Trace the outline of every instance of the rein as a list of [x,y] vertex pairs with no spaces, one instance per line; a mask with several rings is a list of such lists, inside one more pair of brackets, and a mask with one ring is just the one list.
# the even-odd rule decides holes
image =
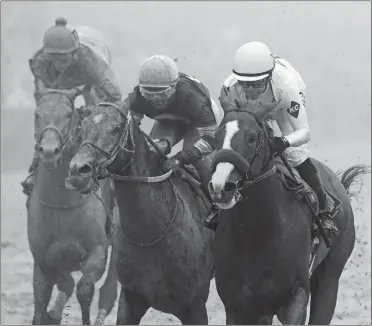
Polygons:
[[[176,187],[170,177],[172,173],[172,169],[163,175],[151,177],[131,176],[124,176],[111,173],[107,169],[116,159],[120,151],[125,151],[132,154],[131,159],[120,171],[125,169],[134,161],[135,147],[133,136],[132,118],[129,110],[127,116],[124,115],[116,104],[107,102],[101,102],[96,105],[96,107],[105,105],[114,107],[126,120],[125,126],[115,147],[110,153],[106,151],[89,141],[84,141],[80,146],[87,146],[90,148],[95,148],[104,153],[108,156],[108,160],[101,166],[97,166],[94,170],[94,180],[97,186],[98,184],[98,179],[109,177],[118,181],[144,183],[158,183],[167,180],[171,183],[173,192],[176,200],[176,206],[174,210],[173,215],[170,221],[163,232],[155,239],[146,243],[132,239],[121,227],[123,233],[133,244],[143,248],[152,246],[164,239],[174,222],[176,218],[179,207],[179,203],[182,202],[181,197]],[[131,139],[133,150],[126,148],[129,137]],[[151,145],[161,154],[160,149],[150,140]],[[148,141],[150,138],[143,131],[143,134]]]
[[[135,149],[135,144],[133,139],[133,135],[132,118],[130,111],[128,111],[128,115],[125,117],[116,104],[107,102],[102,102],[98,104],[95,107],[107,105],[114,107],[126,120],[125,126],[119,139],[116,145],[113,150],[109,153],[92,143],[93,142],[85,141],[80,146],[87,146],[91,148],[95,148],[104,153],[108,156],[108,160],[101,165],[103,166],[97,166],[95,170],[95,174],[96,178],[101,179],[108,177],[118,181],[128,182],[149,183],[157,183],[162,182],[168,179],[172,175],[172,170],[169,171],[162,175],[158,176],[143,177],[139,176],[124,176],[112,173],[107,170],[107,169],[115,160],[120,151],[123,150],[132,154],[131,159],[121,170],[121,171],[125,169],[132,163],[134,159]],[[134,149],[132,150],[125,147],[127,143],[130,137]],[[162,154],[157,146],[150,140],[151,145],[157,150],[157,152]],[[143,134],[148,141],[149,137],[143,131]]]
[[[265,124],[255,113],[245,110],[237,109],[229,112],[243,112],[252,115],[255,119],[260,128],[260,130],[255,150],[251,157],[248,159],[249,169],[242,177],[241,179],[236,182],[238,190],[241,190],[245,188],[248,188],[273,175],[277,171],[275,163],[272,168],[266,172],[260,175],[253,180],[249,179],[248,175],[251,170],[252,166],[257,158],[260,158],[260,154],[264,146],[265,138],[270,145],[270,141]],[[272,160],[271,156],[261,171],[265,169]]]

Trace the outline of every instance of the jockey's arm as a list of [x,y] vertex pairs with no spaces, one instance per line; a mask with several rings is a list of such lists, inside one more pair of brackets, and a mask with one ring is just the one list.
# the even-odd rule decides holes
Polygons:
[[108,102],[120,105],[122,94],[114,73],[111,68],[107,63],[91,56],[84,57],[84,68],[86,74],[88,78],[87,83],[89,83],[98,90],[99,101]]
[[199,132],[201,137],[193,146],[197,148],[200,152],[202,157],[209,155],[216,147],[215,137],[215,133],[218,127],[217,118],[216,120],[215,114],[211,106],[211,100],[209,99],[208,101],[198,108],[194,110],[192,110],[194,113],[193,119],[196,123],[196,127]]
[[[294,132],[284,136],[292,147],[297,147],[308,142],[310,139],[310,130],[307,117],[306,110],[304,106],[301,98],[298,92],[293,96],[291,96],[291,101],[288,102],[289,104],[285,111],[283,109],[287,121],[288,121]],[[282,122],[280,118],[277,122],[280,129],[282,129]],[[298,110],[298,115],[296,114]]]
[[236,110],[237,107],[233,100],[229,90],[224,84],[221,89],[219,100],[222,108],[223,108],[224,114],[225,114],[230,111],[235,110]]
[[97,76],[94,85],[104,93],[106,98],[105,101],[119,105],[121,100],[121,91],[117,81],[111,67],[107,66],[103,73],[103,74]]
[[139,126],[141,125],[141,122],[144,117],[144,113],[135,111],[133,108],[135,107],[132,104],[134,100],[135,102],[136,96],[136,92],[135,90],[129,94],[121,103],[119,106],[121,112],[125,113],[126,112],[130,111],[132,115],[133,121],[134,119]]
[[45,84],[42,79],[39,78],[35,76],[34,83],[35,87],[34,92],[34,96],[36,104],[38,105],[40,97],[41,92],[47,88]]
[[29,66],[31,71],[34,78],[34,96],[36,104],[38,105],[40,97],[40,93],[44,90],[48,88],[47,84],[44,81],[42,77],[44,68],[43,54],[40,49],[39,51],[35,53],[33,57],[29,60]]

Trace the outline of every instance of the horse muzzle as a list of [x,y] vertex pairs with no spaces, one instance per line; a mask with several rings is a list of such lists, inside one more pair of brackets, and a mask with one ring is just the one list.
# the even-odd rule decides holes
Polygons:
[[219,197],[213,188],[213,184],[209,181],[208,188],[209,192],[212,199],[215,204],[221,209],[229,209],[235,206],[237,202],[239,202],[242,198],[238,188],[238,183],[229,182],[225,185],[223,190],[221,192]]
[[80,176],[76,175],[73,176],[69,175],[65,180],[65,186],[67,189],[74,190],[78,191],[83,194],[87,194],[91,192],[93,190],[95,183],[93,178],[84,178]]
[[81,193],[85,194],[90,192],[93,188],[95,183],[93,176],[94,176],[93,170],[93,166],[89,163],[79,163],[71,161],[69,169],[69,176],[66,178],[65,183],[66,188],[73,190],[77,190]]
[[41,145],[37,148],[39,155],[39,156],[46,170],[53,170],[57,168],[62,162],[62,151],[59,146],[53,145],[48,146],[46,145]]

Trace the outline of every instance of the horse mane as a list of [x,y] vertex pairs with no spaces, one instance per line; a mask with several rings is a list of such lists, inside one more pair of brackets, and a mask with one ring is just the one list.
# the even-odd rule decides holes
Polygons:
[[[274,136],[274,131],[272,127],[271,127],[269,123],[274,122],[275,122],[275,118],[269,115],[262,117],[261,116],[256,114],[261,120],[266,128],[268,135],[269,140],[271,140]],[[219,126],[219,128],[225,125],[227,122],[235,120],[239,120],[239,113],[243,112],[243,110],[239,109],[241,110],[231,110],[225,113],[225,115],[221,122]]]

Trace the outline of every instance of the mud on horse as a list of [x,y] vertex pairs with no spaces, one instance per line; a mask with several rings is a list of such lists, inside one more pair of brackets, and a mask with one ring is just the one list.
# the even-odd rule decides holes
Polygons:
[[[41,96],[40,103],[35,112],[35,134],[37,141],[36,148],[41,161],[35,176],[35,185],[28,200],[28,239],[34,261],[33,280],[35,306],[33,324],[58,324],[62,321],[63,310],[74,289],[75,283],[71,273],[75,271],[82,271],[82,276],[77,285],[76,295],[81,307],[83,324],[90,324],[90,307],[95,292],[94,285],[102,276],[105,270],[109,246],[112,242],[111,222],[110,217],[114,199],[109,180],[101,182],[101,191],[96,194],[83,195],[76,191],[69,190],[65,186],[69,163],[80,143],[79,134],[82,117],[81,111],[74,108],[74,100],[79,90],[64,91],[60,90],[47,90]],[[100,290],[99,311],[95,323],[102,324],[114,305],[117,295],[117,279],[113,263],[113,254],[111,257],[106,279]],[[52,307],[47,311],[53,288],[56,283],[58,290],[57,299]]]
[[306,319],[306,310],[311,292],[309,324],[329,324],[334,313],[340,276],[354,246],[355,233],[353,212],[349,200],[349,187],[356,177],[368,172],[364,166],[352,166],[343,173],[341,180],[324,164],[316,160],[312,159],[320,173],[329,192],[333,193],[339,204],[335,219],[341,231],[339,235],[333,239],[331,248],[327,248],[321,237],[309,272],[310,259],[313,248],[312,230],[313,218],[313,209],[317,209],[314,200],[311,207],[301,197],[312,191],[306,184],[303,192],[296,193],[287,186],[290,179],[270,156],[268,125],[260,117],[246,110],[238,110],[227,113],[215,136],[220,149],[216,154],[212,166],[215,171],[209,186],[210,193],[216,203],[222,208],[215,237],[214,252],[216,267],[215,274],[217,290],[225,306],[227,324],[272,324],[274,314],[284,324],[304,324]]
[[100,103],[95,108],[92,114],[83,126],[83,142],[70,164],[70,175],[68,182],[81,191],[88,192],[93,188],[97,178],[112,177],[115,183],[115,192],[121,214],[120,227],[115,234],[114,249],[118,277],[122,287],[118,309],[117,324],[139,324],[149,307],[177,316],[183,324],[208,324],[208,318],[205,304],[208,298],[214,263],[211,250],[213,232],[203,226],[203,220],[208,211],[208,207],[200,197],[196,196],[191,186],[176,175],[163,171],[159,156],[148,141],[136,122],[132,120],[130,112],[121,112],[117,106],[107,103]]

